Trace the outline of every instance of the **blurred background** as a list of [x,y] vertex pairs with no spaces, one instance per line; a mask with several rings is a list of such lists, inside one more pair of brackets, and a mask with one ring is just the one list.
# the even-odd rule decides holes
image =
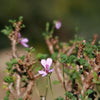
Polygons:
[[[42,34],[45,30],[45,23],[48,22],[52,23],[53,20],[57,20],[61,19],[62,21],[62,26],[60,30],[55,31],[55,34],[60,36],[60,40],[67,41],[74,38],[75,31],[76,27],[78,30],[77,32],[78,36],[82,36],[86,38],[84,39],[92,38],[94,33],[100,34],[99,26],[100,28],[100,1],[98,0],[0,0],[0,13],[1,11],[0,18],[0,29],[4,28],[5,25],[9,25],[8,20],[11,19],[15,19],[19,17],[19,16],[23,16],[24,18],[24,22],[23,22],[26,26],[26,28],[21,31],[21,33],[24,37],[28,37],[30,42],[29,43],[30,45],[36,47],[34,48],[39,48],[40,46],[40,44],[44,46],[45,46],[44,40]],[[8,37],[4,36],[0,31],[0,49],[4,49],[5,48],[10,47],[10,41],[6,38]]]

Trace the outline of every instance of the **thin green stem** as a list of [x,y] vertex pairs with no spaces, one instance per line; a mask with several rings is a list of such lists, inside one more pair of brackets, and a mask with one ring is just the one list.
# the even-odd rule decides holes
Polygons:
[[49,82],[50,88],[53,98],[53,100],[55,100],[55,99],[52,88],[51,79],[49,75]]
[[65,82],[64,71],[64,63],[63,66],[63,85],[66,92]]
[[55,25],[53,25],[51,30],[50,32],[51,36],[54,32]]

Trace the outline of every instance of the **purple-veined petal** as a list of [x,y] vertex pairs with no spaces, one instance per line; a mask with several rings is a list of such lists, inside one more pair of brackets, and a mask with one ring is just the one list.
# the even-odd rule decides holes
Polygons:
[[28,38],[24,38],[20,41],[23,43],[27,43],[29,41]]
[[44,71],[38,71],[39,74],[42,74],[42,77],[46,76],[48,74]]
[[21,38],[21,34],[19,32],[18,34],[18,38]]
[[47,75],[48,74],[46,73],[41,76],[43,77]]
[[42,66],[46,69],[46,61],[47,60],[43,59],[41,61]]
[[54,71],[54,68],[53,68],[49,70],[49,73]]
[[21,43],[24,47],[28,48],[30,46],[28,44],[24,43],[21,42]]
[[62,24],[60,21],[56,21],[55,27],[56,29],[60,29]]
[[48,65],[48,69],[50,69],[50,67],[52,64],[52,59],[51,58],[47,58],[46,64]]

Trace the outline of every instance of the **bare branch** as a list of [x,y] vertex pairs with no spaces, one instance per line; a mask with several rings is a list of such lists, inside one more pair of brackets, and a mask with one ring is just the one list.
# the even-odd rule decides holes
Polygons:
[[46,40],[46,43],[51,54],[55,53],[54,52],[53,46],[48,37]]
[[33,85],[34,85],[33,80],[30,80],[27,87],[25,91],[22,95],[21,98],[22,96],[23,100],[25,100],[29,97],[28,96],[31,92]]
[[14,97],[16,97],[15,93],[12,88],[13,84],[14,83],[10,83],[9,88],[9,90]]
[[94,36],[94,40],[93,40],[91,45],[94,45],[97,39],[97,36],[99,35],[95,34]]
[[71,47],[67,53],[67,56],[70,56],[75,48],[76,47],[76,43],[74,43],[72,47]]
[[17,72],[16,74],[16,88],[17,96],[20,96],[21,92],[20,94],[20,87],[21,81],[21,77]]

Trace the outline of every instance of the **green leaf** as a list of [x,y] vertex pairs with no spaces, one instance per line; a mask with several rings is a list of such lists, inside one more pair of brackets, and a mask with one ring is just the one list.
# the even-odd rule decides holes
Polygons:
[[8,85],[3,85],[4,90],[7,86]]
[[25,59],[25,55],[24,55],[19,58],[22,60],[24,60]]
[[93,75],[95,80],[97,80],[97,74],[94,70],[93,72]]
[[12,28],[11,27],[5,26],[5,29],[1,30],[1,31],[4,35],[9,36],[10,32],[11,34]]
[[9,83],[14,82],[14,78],[11,76],[5,76],[4,79],[5,82],[11,84]]
[[21,98],[17,99],[20,100],[24,100]]
[[66,63],[68,59],[66,55],[65,54],[61,54],[60,62],[62,63]]
[[35,52],[35,48],[33,48],[32,47],[31,52]]
[[14,23],[17,21],[15,20],[10,19],[9,22],[13,24]]
[[60,96],[58,96],[60,97],[55,100],[64,100],[64,98]]
[[84,98],[80,93],[79,97],[81,100],[85,99]]
[[50,25],[48,21],[46,24],[46,32],[50,31],[49,30],[49,27]]
[[19,21],[22,21],[23,20],[23,16],[20,16],[19,19]]
[[9,72],[12,68],[12,64],[10,62],[6,62],[7,67],[8,65],[7,69]]
[[66,91],[65,94],[69,99],[72,99],[73,95],[74,97],[73,93],[72,93],[68,91]]
[[93,94],[93,90],[89,89],[86,91],[87,96],[88,94],[89,96],[92,92]]
[[72,99],[73,100],[77,100],[77,99],[74,95]]
[[23,23],[21,26],[21,28],[25,28],[26,27]]
[[57,59],[57,57],[58,53],[56,52],[52,54],[52,59]]
[[46,59],[48,56],[48,54],[46,54],[38,53],[37,58],[40,59]]
[[11,62],[11,64],[17,64],[19,62],[15,59],[12,59]]
[[10,91],[7,91],[6,93],[6,97],[5,95],[4,100],[9,100],[9,97]]

